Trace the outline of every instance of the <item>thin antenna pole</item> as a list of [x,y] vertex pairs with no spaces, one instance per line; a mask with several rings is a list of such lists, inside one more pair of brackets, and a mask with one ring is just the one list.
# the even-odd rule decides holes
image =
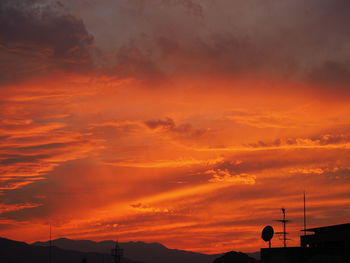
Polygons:
[[304,204],[304,235],[306,235],[306,194],[304,190],[303,200]]
[[117,239],[115,243],[115,247],[116,248],[112,249],[112,255],[114,258],[114,262],[117,263],[121,263],[123,255],[123,250],[119,245],[119,243]]
[[52,261],[52,227],[50,223],[49,236],[49,262],[51,263]]
[[284,208],[282,209],[283,215],[283,235],[284,247],[285,249],[287,245],[286,244],[286,221],[285,210]]

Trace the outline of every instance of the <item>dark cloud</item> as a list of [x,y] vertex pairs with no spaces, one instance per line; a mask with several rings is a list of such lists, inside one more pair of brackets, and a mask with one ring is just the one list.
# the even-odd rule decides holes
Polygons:
[[118,76],[126,77],[130,77],[139,79],[149,83],[156,83],[160,81],[166,81],[166,77],[163,71],[157,63],[150,57],[145,54],[136,46],[131,45],[120,48],[117,52],[116,55],[111,58],[113,64],[107,65],[107,70],[108,74],[114,74]]
[[262,147],[267,147],[300,146],[300,147],[307,146],[316,146],[314,147],[320,146],[333,145],[342,144],[346,144],[350,142],[350,136],[346,134],[324,134],[326,135],[322,135],[305,138],[279,138],[273,141],[268,142],[266,141],[261,141],[254,143],[248,145],[255,148]]
[[83,22],[79,19],[69,14],[59,2],[50,1],[48,2],[36,0],[32,1],[5,0],[0,2],[0,53],[2,57],[0,66],[2,71],[2,81],[10,81],[21,77],[35,74],[52,69],[80,70],[88,65],[91,61],[91,56],[90,49],[93,43],[93,38],[87,31]]
[[349,181],[350,179],[350,168],[336,168],[334,169],[329,169],[324,172],[326,176],[330,177],[331,179],[340,180],[344,180]]
[[203,135],[206,131],[207,130],[203,129],[194,128],[191,124],[187,123],[177,125],[173,119],[169,118],[164,118],[166,119],[151,120],[145,121],[145,124],[149,129],[162,131],[169,132],[181,137],[197,137]]
[[316,83],[322,86],[329,85],[335,85],[342,86],[346,89],[349,89],[350,81],[350,60],[346,61],[327,61],[319,67],[314,69],[309,75],[309,79],[314,83]]
[[16,149],[21,152],[30,152],[38,150],[43,150],[58,149],[63,148],[71,145],[75,143],[69,143],[52,143],[37,145],[33,146],[19,147]]
[[1,40],[4,46],[23,46],[31,48],[39,47],[44,49],[47,48],[52,49],[47,51],[48,55],[55,57],[80,58],[87,58],[89,55],[87,51],[81,48],[88,46],[92,43],[92,37],[88,34],[82,21],[72,16],[55,10],[48,7],[44,8],[35,7],[35,4],[22,6],[17,4],[17,1],[6,1],[2,1],[1,12]]
[[35,163],[39,161],[40,159],[50,157],[47,155],[35,155],[27,156],[16,155],[12,156],[8,156],[4,158],[4,156],[0,156],[3,158],[0,162],[3,165],[17,164],[24,163],[24,164]]
[[169,129],[174,129],[176,125],[175,124],[174,120],[170,118],[166,118],[163,120],[149,120],[145,122],[146,126],[147,126],[151,129],[157,129],[159,128],[168,130]]
[[162,4],[166,6],[177,5],[183,6],[189,13],[189,14],[197,16],[201,18],[203,18],[203,8],[200,3],[196,3],[196,1],[188,0],[162,0]]
[[[342,91],[347,90],[349,63],[350,54],[347,47],[350,41],[347,26],[349,22],[349,4],[346,0],[334,1],[326,0],[305,2],[300,0],[283,2],[248,0],[229,1],[225,0],[221,2],[190,0],[113,1],[109,0],[97,1],[90,0],[70,1],[6,1],[1,2],[0,11],[2,56],[7,66],[2,81],[14,79],[20,74],[31,75],[38,71],[48,70],[53,67],[80,70],[91,63],[91,44],[95,45],[94,61],[98,63],[106,74],[122,77],[129,77],[149,81],[156,86],[161,86],[159,82],[168,81],[182,76],[199,78],[208,76],[234,78],[258,77],[282,80],[299,80],[317,84],[321,83],[328,90],[336,90],[334,86],[342,85]],[[24,64],[12,63],[26,56]]]
[[[327,90],[343,81],[347,81],[347,66],[343,64],[350,56],[347,47],[350,41],[347,26],[349,22],[349,5],[347,0],[333,1],[327,0],[315,1],[261,1],[255,0],[241,1],[180,0],[166,1],[161,0],[141,1],[117,1],[104,0],[101,2],[89,1],[89,6],[75,3],[74,7],[82,15],[102,52],[111,52],[116,55],[103,58],[103,63],[107,65],[112,64],[114,69],[113,74],[151,80],[166,80],[180,76],[205,77],[209,75],[213,77],[224,76],[229,78],[248,77],[263,77],[281,80],[294,80],[315,83],[322,82],[322,78],[328,78]],[[64,2],[68,7],[74,5]],[[328,74],[321,74],[324,70]],[[327,62],[332,61],[332,66]]]

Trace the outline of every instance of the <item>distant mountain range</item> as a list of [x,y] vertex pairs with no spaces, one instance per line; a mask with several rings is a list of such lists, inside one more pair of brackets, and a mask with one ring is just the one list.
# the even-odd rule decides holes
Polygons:
[[[223,256],[223,254],[217,254],[211,255],[175,249],[170,249],[158,243],[132,242],[120,242],[119,244],[124,251],[124,256],[130,260],[147,262],[152,263],[211,263],[215,260]],[[71,250],[88,253],[95,253],[110,254],[111,250],[115,245],[115,241],[106,241],[96,242],[88,240],[74,240],[63,238],[52,241],[53,246],[67,250]],[[242,255],[246,255],[242,253],[237,253],[237,258],[241,260],[231,261],[235,263],[240,263],[251,262],[249,261],[242,261]],[[50,242],[46,241],[47,242],[36,242],[31,245],[38,246],[48,246]],[[253,258],[258,258],[260,253],[250,253],[249,256]]]
[[[132,260],[149,262],[150,263],[212,263],[217,258],[221,256],[220,254],[210,255],[186,251],[167,248],[161,244],[157,243],[133,242],[120,242],[119,245],[124,251],[124,256]],[[73,240],[62,238],[51,241],[53,245],[62,249],[73,250],[83,252],[93,252],[110,254],[112,249],[115,245],[115,241],[106,241],[96,242],[88,240]],[[50,242],[38,242],[31,244],[35,246],[48,246]]]
[[[50,254],[49,247],[37,246],[29,245],[25,243],[11,240],[3,238],[0,238],[0,263],[48,263]],[[85,258],[87,263],[114,263],[112,256],[106,254],[100,253],[84,252],[69,250],[62,249],[57,247],[52,247],[52,263],[83,263]],[[139,261],[134,261],[124,258],[122,263],[143,263]]]
[[[124,250],[124,257],[121,263],[214,263],[252,263],[257,262],[255,259],[243,253],[233,251],[225,254],[210,255],[187,251],[173,249],[169,249],[158,243],[130,242],[119,244]],[[107,241],[97,242],[86,240],[72,240],[63,238],[51,241],[53,245],[51,249],[52,263],[80,263],[84,262],[91,263],[114,263],[113,259],[110,254],[111,250],[115,245],[115,241]],[[49,262],[50,255],[49,242],[38,242],[31,244],[0,238],[0,263],[45,263]]]

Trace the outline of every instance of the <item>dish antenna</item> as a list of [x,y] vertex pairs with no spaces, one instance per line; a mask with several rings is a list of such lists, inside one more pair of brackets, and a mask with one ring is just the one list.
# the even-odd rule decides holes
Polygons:
[[262,231],[262,232],[261,236],[262,238],[265,242],[269,242],[269,248],[271,248],[271,239],[272,239],[274,234],[274,230],[272,226],[268,225],[267,227],[266,225]]

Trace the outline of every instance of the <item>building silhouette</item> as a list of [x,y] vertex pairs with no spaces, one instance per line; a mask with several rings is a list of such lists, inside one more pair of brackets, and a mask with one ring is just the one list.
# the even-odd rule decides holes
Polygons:
[[302,231],[312,232],[315,234],[301,236],[300,243],[301,247],[316,248],[346,248],[350,250],[350,223],[346,224],[342,224],[322,227],[314,228],[307,229]]
[[306,229],[302,230],[303,232],[308,233],[312,232],[313,234],[302,235],[300,238],[300,247],[265,248],[261,249],[261,262],[264,263],[350,263],[350,223],[343,224]]

